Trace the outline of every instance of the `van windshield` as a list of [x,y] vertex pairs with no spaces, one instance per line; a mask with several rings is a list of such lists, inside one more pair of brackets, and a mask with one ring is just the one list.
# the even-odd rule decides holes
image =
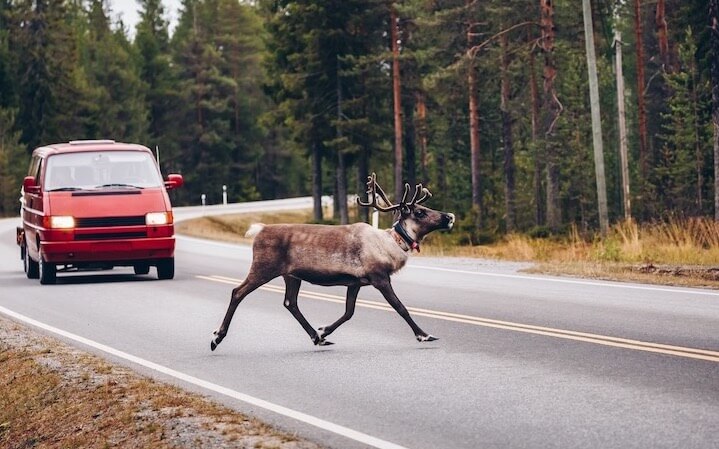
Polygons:
[[159,187],[163,185],[163,181],[152,156],[148,153],[137,151],[99,151],[97,152],[81,152],[51,155],[47,161],[44,190],[49,191],[98,189],[103,188],[140,188]]

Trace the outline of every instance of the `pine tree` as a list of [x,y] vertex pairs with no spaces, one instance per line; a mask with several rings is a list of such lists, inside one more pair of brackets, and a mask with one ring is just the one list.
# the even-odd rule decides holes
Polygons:
[[177,159],[181,157],[173,124],[174,113],[180,106],[180,96],[176,74],[173,70],[168,27],[164,9],[161,0],[140,0],[140,21],[137,25],[133,47],[139,69],[139,76],[145,87],[145,99],[149,116],[148,121],[148,129],[149,137],[153,144],[160,146],[163,156],[160,161],[167,170],[177,163]]
[[123,45],[124,35],[113,33],[110,28],[109,20],[106,12],[105,0],[92,0],[88,14],[88,23],[83,64],[92,95],[86,104],[88,117],[85,126],[85,138],[109,138],[134,142],[143,142],[146,137],[146,111],[142,85],[130,55]]
[[719,221],[719,0],[710,0],[709,5],[709,22],[711,49],[710,53],[711,57],[710,78],[711,96],[712,100],[711,111],[711,118],[713,133],[714,183],[714,214],[715,220]]
[[31,148],[40,144],[75,139],[84,137],[84,123],[86,116],[83,111],[89,97],[87,81],[81,68],[76,45],[78,39],[70,16],[64,2],[44,0],[26,0],[19,5],[19,18],[25,25],[13,34],[13,45],[18,55],[17,76],[19,80],[18,93],[19,109],[17,125],[22,131],[21,140]]
[[184,195],[206,193],[211,201],[219,202],[222,184],[227,187],[228,196],[234,201],[257,199],[259,195],[253,174],[254,167],[262,152],[261,141],[263,133],[259,120],[263,112],[264,94],[258,89],[262,82],[260,64],[262,50],[258,22],[249,6],[228,0],[210,0],[203,2],[186,1],[176,35],[173,39],[174,57],[180,68],[178,75],[183,108],[178,109],[176,122],[178,143],[183,150],[183,164],[189,184],[194,186]]
[[705,165],[705,149],[709,148],[708,127],[704,126],[708,119],[699,115],[707,109],[701,99],[708,97],[702,90],[694,57],[696,53],[696,45],[691,28],[688,28],[683,42],[678,47],[678,65],[672,73],[665,74],[666,83],[671,90],[671,95],[667,100],[669,112],[663,115],[664,123],[664,132],[661,138],[664,143],[661,149],[660,156],[656,170],[656,181],[659,200],[665,212],[679,211],[691,215],[697,215],[703,213],[706,186],[704,181]]
[[23,147],[19,141],[20,133],[14,130],[15,120],[15,111],[0,106],[0,216],[10,216],[17,215],[19,208],[18,200],[20,192],[20,188],[27,164],[27,157]]

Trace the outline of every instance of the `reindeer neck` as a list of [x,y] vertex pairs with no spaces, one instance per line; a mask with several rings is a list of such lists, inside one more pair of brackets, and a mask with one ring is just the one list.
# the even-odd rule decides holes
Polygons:
[[393,225],[390,231],[397,242],[404,251],[408,251],[415,250],[418,252],[420,251],[419,242],[414,239],[410,236],[408,232],[402,225],[401,220],[397,220]]

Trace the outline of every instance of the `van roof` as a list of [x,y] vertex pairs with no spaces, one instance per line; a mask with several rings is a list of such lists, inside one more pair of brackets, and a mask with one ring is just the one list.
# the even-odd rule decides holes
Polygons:
[[113,140],[75,140],[68,142],[45,145],[37,148],[32,153],[39,156],[46,156],[51,154],[62,153],[84,152],[89,151],[108,151],[123,150],[150,152],[152,151],[145,146],[139,144],[116,142]]

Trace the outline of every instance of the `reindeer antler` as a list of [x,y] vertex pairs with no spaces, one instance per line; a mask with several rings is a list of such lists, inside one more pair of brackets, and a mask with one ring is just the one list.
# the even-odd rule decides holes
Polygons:
[[[386,194],[376,181],[376,173],[373,172],[368,178],[367,185],[368,202],[364,202],[359,198],[357,198],[358,204],[365,207],[373,207],[382,212],[389,212],[400,208],[402,204],[393,204],[388,199]],[[377,201],[378,194],[380,198],[387,206],[380,206]]]
[[[432,197],[431,192],[420,183],[416,185],[415,192],[412,199],[409,203],[406,203],[406,205],[411,206],[422,203]],[[409,187],[409,184],[405,184],[405,191],[406,193]]]
[[[365,207],[373,207],[382,212],[387,212],[414,206],[420,204],[428,199],[432,196],[431,192],[421,184],[417,184],[415,190],[414,194],[411,200],[407,202],[410,189],[409,183],[405,183],[402,199],[398,204],[394,204],[388,199],[386,194],[381,187],[376,181],[376,173],[373,172],[368,178],[367,185],[368,202],[363,202],[359,197],[357,200],[358,204]],[[378,195],[387,206],[379,206],[377,199]]]

